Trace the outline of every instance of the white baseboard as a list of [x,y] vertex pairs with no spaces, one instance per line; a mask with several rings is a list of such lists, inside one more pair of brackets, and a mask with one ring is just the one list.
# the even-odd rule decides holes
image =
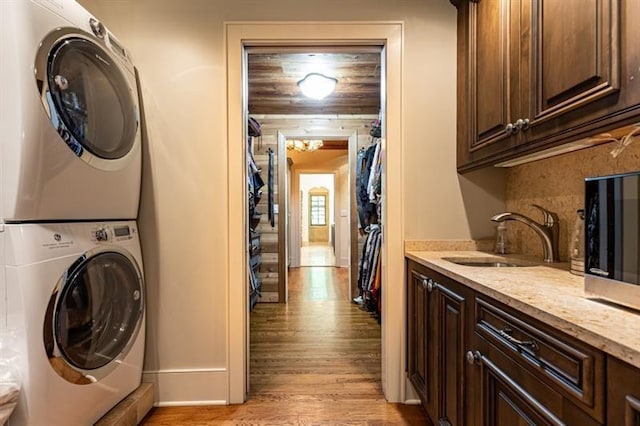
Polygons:
[[218,406],[227,405],[227,402],[223,400],[217,401],[214,400],[210,401],[180,401],[160,402],[154,403],[154,407],[173,407],[194,406]]
[[228,373],[226,368],[214,368],[210,369],[187,369],[143,371],[143,381],[154,383],[154,405],[159,407],[180,406],[223,405],[228,404]]
[[406,374],[404,376],[404,383],[405,387],[404,391],[404,403],[408,405],[414,405],[421,404],[421,402],[418,394],[411,383]]

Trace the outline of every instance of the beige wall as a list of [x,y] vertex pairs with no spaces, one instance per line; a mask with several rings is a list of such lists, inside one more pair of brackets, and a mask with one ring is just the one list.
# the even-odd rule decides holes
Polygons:
[[404,21],[402,114],[405,232],[406,239],[463,239],[491,235],[492,227],[483,211],[504,207],[501,176],[493,176],[493,171],[459,179],[455,171],[455,31],[456,11],[447,0],[358,0],[293,2],[286,0],[257,1],[191,0],[80,0],[130,48],[141,75],[147,125],[142,201],[139,217],[147,277],[148,307],[148,340],[145,370],[161,380],[159,399],[165,403],[226,401],[227,395],[227,296],[229,287],[227,266],[226,203],[227,196],[226,93],[223,29],[224,21],[316,21]]
[[345,157],[342,164],[338,168],[336,174],[336,201],[335,222],[336,226],[335,231],[335,246],[336,266],[341,267],[349,267],[350,258],[349,255],[350,231],[350,225],[349,214],[350,206],[349,202],[351,193],[353,192],[349,181],[349,173],[348,158]]

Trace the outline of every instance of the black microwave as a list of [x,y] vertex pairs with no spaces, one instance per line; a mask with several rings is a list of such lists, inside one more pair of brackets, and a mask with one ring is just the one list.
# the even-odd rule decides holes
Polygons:
[[587,297],[599,298],[632,308],[640,310],[640,172],[585,179],[585,293]]

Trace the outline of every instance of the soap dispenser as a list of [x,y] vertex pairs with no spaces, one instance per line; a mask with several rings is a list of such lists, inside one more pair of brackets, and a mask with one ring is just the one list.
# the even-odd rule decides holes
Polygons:
[[577,275],[584,275],[584,219],[584,209],[577,209],[574,226],[569,243],[569,251],[570,273]]
[[503,220],[503,222],[499,222],[496,228],[496,238],[494,252],[500,254],[504,254],[508,253],[507,241],[506,236],[506,224]]

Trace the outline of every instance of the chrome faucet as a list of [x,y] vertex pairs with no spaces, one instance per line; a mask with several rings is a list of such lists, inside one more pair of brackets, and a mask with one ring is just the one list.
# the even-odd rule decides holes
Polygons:
[[535,231],[541,239],[543,245],[544,261],[549,263],[554,262],[559,262],[558,246],[559,226],[559,220],[557,214],[549,211],[538,205],[532,204],[532,206],[540,210],[544,216],[544,222],[541,224],[528,217],[518,213],[507,212],[496,215],[491,218],[492,221],[501,222],[508,220],[513,220],[521,222],[525,224]]

